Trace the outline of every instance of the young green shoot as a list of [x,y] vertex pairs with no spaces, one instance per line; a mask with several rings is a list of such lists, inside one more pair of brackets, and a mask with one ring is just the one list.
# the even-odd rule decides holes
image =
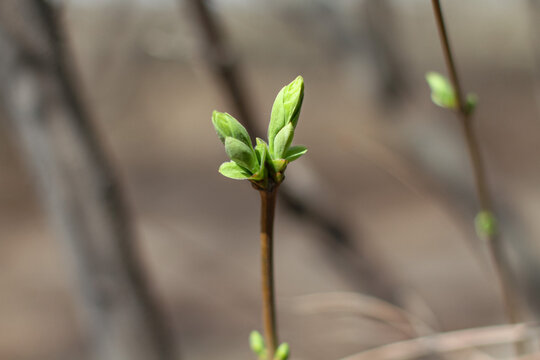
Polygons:
[[243,126],[229,114],[213,111],[212,121],[219,138],[225,146],[225,150],[231,161],[223,163],[219,168],[219,172],[228,178],[240,180],[249,180],[254,188],[259,191],[261,202],[261,229],[260,233],[261,247],[261,256],[264,338],[259,332],[253,331],[250,336],[250,347],[260,360],[287,360],[289,356],[289,347],[287,343],[278,344],[274,287],[273,256],[273,233],[276,198],[278,188],[285,178],[284,173],[289,163],[299,158],[307,152],[307,148],[299,145],[292,146],[296,126],[298,122],[304,94],[304,82],[302,77],[298,76],[294,81],[280,90],[273,104],[268,131],[268,143],[257,137],[255,147],[252,143],[250,136]]

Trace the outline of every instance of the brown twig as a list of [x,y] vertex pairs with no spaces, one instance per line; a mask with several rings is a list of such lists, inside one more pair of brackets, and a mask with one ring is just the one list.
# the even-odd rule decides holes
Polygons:
[[[480,150],[479,143],[473,125],[471,114],[467,107],[453,57],[441,7],[440,0],[432,0],[433,9],[439,33],[440,39],[449,76],[455,91],[457,106],[457,112],[459,117],[467,147],[472,168],[478,202],[481,210],[493,214],[494,212],[492,201],[483,160]],[[486,239],[487,244],[501,290],[506,315],[509,322],[514,323],[519,322],[520,312],[518,299],[511,272],[507,264],[500,235],[496,234],[492,235],[488,235]],[[517,346],[516,351],[520,354],[524,353],[521,346]]]
[[263,296],[263,310],[264,330],[268,354],[267,359],[273,359],[275,350],[278,344],[275,303],[273,260],[273,229],[276,200],[277,186],[269,190],[259,190],[261,201],[261,231],[260,235],[261,243],[262,294]]

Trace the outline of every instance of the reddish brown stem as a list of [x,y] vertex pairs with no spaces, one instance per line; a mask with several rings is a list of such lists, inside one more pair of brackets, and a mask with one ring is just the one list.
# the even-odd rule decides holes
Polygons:
[[275,350],[278,344],[275,303],[273,261],[273,228],[276,199],[277,187],[270,190],[260,190],[261,202],[261,230],[260,237],[261,241],[262,279],[263,311],[264,330],[268,354],[267,359],[273,359]]

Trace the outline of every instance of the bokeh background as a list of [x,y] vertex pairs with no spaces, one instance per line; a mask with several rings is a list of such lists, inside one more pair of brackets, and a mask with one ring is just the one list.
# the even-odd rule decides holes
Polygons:
[[[210,10],[218,19],[237,61],[240,76],[261,133],[265,131],[274,98],[280,88],[301,74],[305,80],[305,99],[294,142],[309,146],[309,153],[286,171],[294,191],[349,233],[356,250],[349,256],[339,252],[319,226],[280,203],[276,220],[276,274],[280,337],[290,343],[295,359],[338,359],[374,346],[406,338],[400,332],[362,314],[361,304],[335,305],[353,294],[373,295],[370,280],[383,282],[402,294],[402,305],[439,330],[445,331],[504,323],[499,291],[483,245],[476,239],[472,220],[476,206],[468,160],[456,117],[432,104],[423,75],[430,70],[446,72],[429,0],[345,1],[219,1],[213,1]],[[252,359],[246,340],[251,329],[261,329],[259,280],[258,195],[247,183],[223,178],[216,169],[227,158],[209,120],[213,109],[234,112],[222,85],[208,65],[196,18],[183,1],[66,1],[65,18],[85,95],[103,140],[122,178],[135,219],[139,246],[147,274],[186,359]],[[537,101],[540,33],[535,1],[443,1],[447,23],[464,87],[481,98],[475,119],[490,179],[518,275],[528,272],[519,255],[525,250],[535,260],[540,223],[539,107]],[[0,130],[0,358],[7,360],[81,359],[85,342],[73,267],[63,243],[56,238],[43,211],[11,126],[2,118]],[[366,266],[349,266],[348,261]]]

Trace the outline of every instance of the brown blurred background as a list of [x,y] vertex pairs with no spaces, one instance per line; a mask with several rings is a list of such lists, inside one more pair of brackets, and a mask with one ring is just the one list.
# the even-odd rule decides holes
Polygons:
[[[442,331],[497,324],[504,321],[498,289],[483,245],[476,239],[471,219],[476,208],[468,162],[456,117],[432,104],[423,74],[432,70],[444,72],[444,64],[429,1],[320,1],[220,1],[212,2],[211,11],[218,19],[238,60],[238,69],[259,129],[265,130],[274,97],[282,86],[301,74],[305,80],[305,98],[295,142],[309,146],[309,154],[287,169],[287,181],[305,192],[308,201],[345,228],[369,268],[405,293],[402,305]],[[253,359],[247,343],[249,331],[260,328],[258,197],[247,183],[223,178],[216,169],[227,158],[209,120],[213,109],[234,113],[221,84],[208,67],[197,22],[187,3],[112,1],[67,1],[64,16],[85,96],[102,139],[117,168],[135,219],[138,243],[145,269],[185,359]],[[476,92],[481,100],[475,117],[490,179],[518,276],[530,271],[519,256],[523,250],[535,259],[540,211],[538,146],[540,139],[537,50],[540,41],[533,1],[444,1],[443,5],[464,89]],[[87,345],[78,309],[80,301],[69,251],[54,235],[40,203],[11,125],[3,112],[0,132],[0,360],[80,359]],[[315,295],[330,292],[367,293],[364,276],[326,245],[329,235],[279,202],[276,224],[276,274],[280,337],[290,343],[295,359],[336,359],[382,344],[405,338],[399,331],[359,315],[354,306],[335,309]]]

